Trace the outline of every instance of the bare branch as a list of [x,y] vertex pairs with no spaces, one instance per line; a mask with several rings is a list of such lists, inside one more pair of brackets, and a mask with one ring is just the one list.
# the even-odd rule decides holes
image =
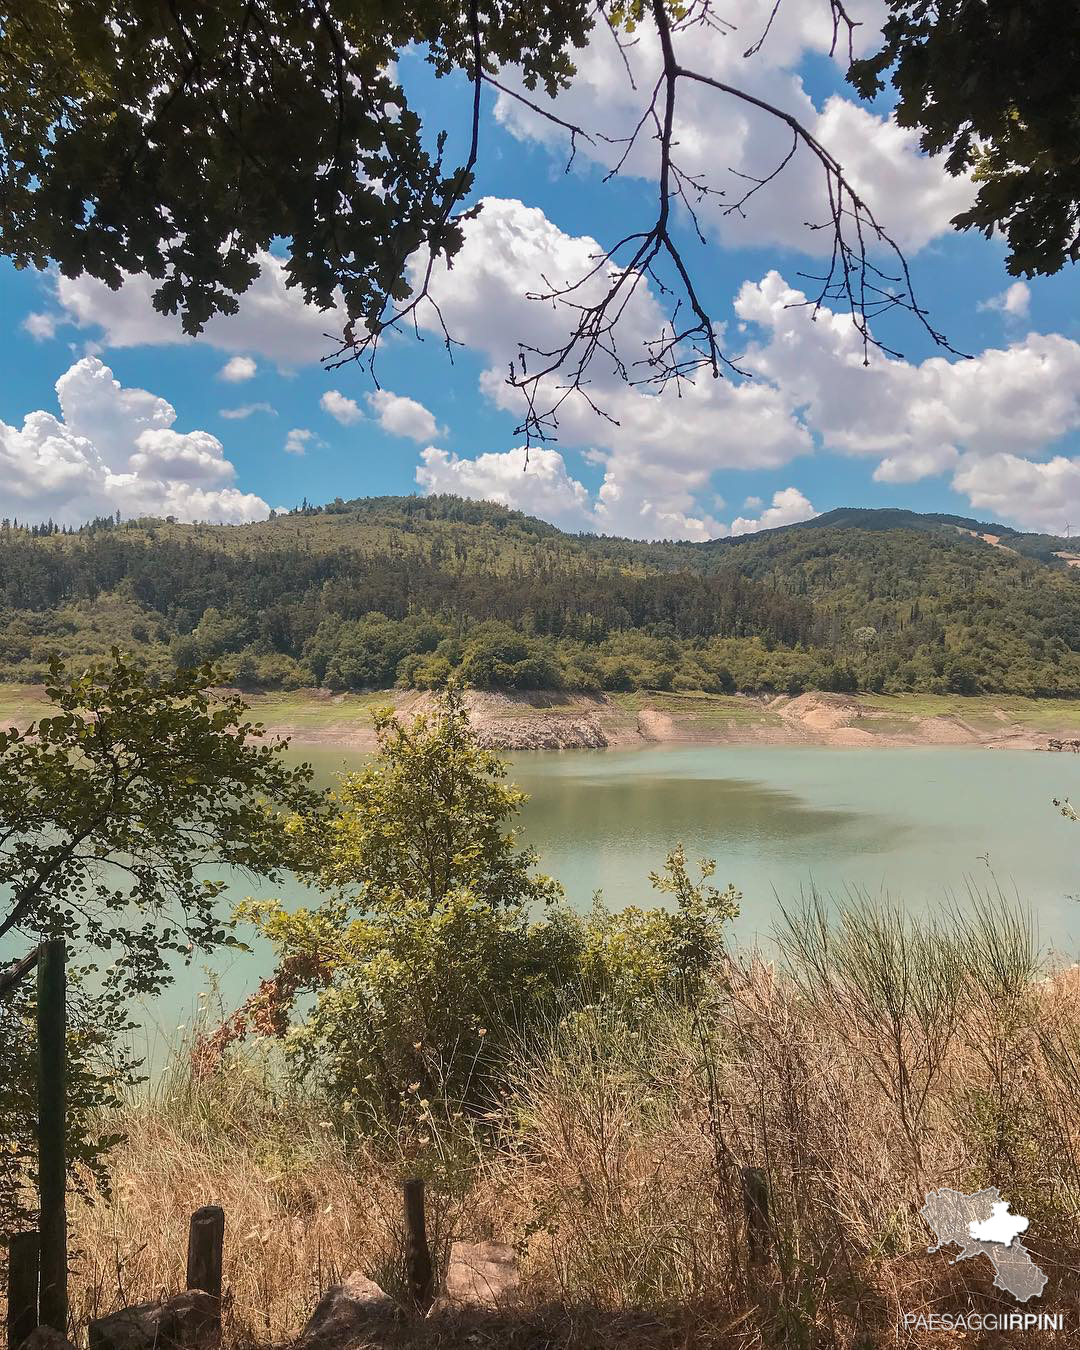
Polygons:
[[[666,0],[649,0],[646,12],[659,40],[661,65],[638,120],[623,138],[568,121],[486,70],[475,0],[469,9],[473,40],[473,115],[470,153],[448,197],[444,223],[466,220],[468,211],[457,214],[476,163],[481,89],[485,83],[567,133],[570,141],[569,172],[580,142],[620,147],[603,183],[622,173],[631,155],[650,140],[656,145],[656,215],[650,226],[632,230],[590,258],[582,276],[552,283],[548,278],[528,298],[567,314],[567,337],[548,348],[520,341],[516,358],[509,363],[507,383],[523,397],[524,413],[515,433],[524,435],[527,465],[529,447],[555,438],[567,400],[576,399],[613,425],[619,424],[603,407],[597,383],[613,378],[657,393],[703,374],[749,376],[721,347],[720,337],[678,241],[673,204],[681,207],[700,244],[707,244],[698,208],[726,193],[679,163],[676,124],[679,89],[690,84],[735,100],[788,127],[792,142],[773,169],[761,176],[732,169],[732,174],[750,185],[719,214],[745,218],[751,198],[775,182],[800,151],[811,154],[821,168],[828,207],[825,221],[805,223],[811,232],[830,232],[825,271],[801,275],[816,283],[816,292],[803,301],[815,317],[825,304],[835,302],[847,308],[868,365],[871,349],[898,356],[876,336],[871,324],[886,312],[899,309],[911,315],[934,344],[959,356],[916,299],[907,258],[833,155],[796,116],[748,90],[680,62],[673,35],[700,28],[729,34],[735,26],[714,13],[711,0],[691,0],[685,12],[674,16]],[[411,296],[357,339],[349,332],[327,367],[362,358],[372,369],[381,333],[408,322],[420,338],[420,309],[426,305],[452,359],[455,344],[430,289],[438,251],[431,249]],[[669,307],[659,333],[641,340],[644,348],[629,356],[620,351],[618,328],[642,287]],[[850,60],[855,27],[844,0],[828,0],[832,24],[831,56],[845,36]],[[638,88],[628,52],[638,44],[617,29],[603,0],[595,6],[618,50],[632,91]],[[783,0],[775,0],[763,32],[743,55],[758,53],[771,32]],[[886,271],[870,255],[879,251],[890,261]]]

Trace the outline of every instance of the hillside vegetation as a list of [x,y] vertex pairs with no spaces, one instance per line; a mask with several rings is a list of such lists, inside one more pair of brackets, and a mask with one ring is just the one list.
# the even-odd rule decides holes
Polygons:
[[162,670],[220,659],[246,687],[351,689],[438,686],[453,672],[477,688],[799,692],[806,689],[1053,696],[1080,694],[1080,579],[1061,557],[1070,542],[955,517],[844,509],[796,526],[708,544],[656,543],[565,534],[551,525],[495,505],[449,497],[386,497],[303,507],[258,524],[239,527],[102,519],[74,532],[0,522],[0,680],[38,682],[53,650],[76,659],[100,655],[117,641]]

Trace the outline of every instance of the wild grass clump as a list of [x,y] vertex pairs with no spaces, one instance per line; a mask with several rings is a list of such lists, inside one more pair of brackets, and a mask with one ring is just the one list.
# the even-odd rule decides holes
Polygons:
[[[779,960],[723,958],[692,1003],[670,998],[630,1009],[608,997],[561,1012],[507,1043],[498,1087],[483,1112],[377,1133],[330,1123],[316,1094],[292,1087],[264,1045],[231,1048],[212,1073],[180,1053],[154,1085],[118,1112],[127,1140],[114,1160],[113,1201],[77,1207],[72,1217],[79,1247],[74,1310],[78,1319],[179,1286],[188,1214],[203,1202],[225,1205],[232,1337],[279,1341],[301,1325],[323,1287],[358,1268],[395,1290],[400,1284],[399,1182],[407,1172],[426,1175],[439,1258],[453,1237],[510,1241],[522,1255],[527,1320],[551,1308],[590,1310],[596,1344],[648,1313],[653,1345],[666,1344],[675,1321],[699,1315],[717,1345],[866,1346],[895,1341],[905,1312],[966,1306],[1012,1308],[987,1263],[927,1255],[928,1231],[918,1212],[927,1188],[948,1185],[965,1191],[994,1184],[1032,1223],[1024,1242],[1052,1280],[1040,1308],[1057,1310],[1074,1298],[1080,1239],[1080,982],[1074,970],[1047,973],[1024,912],[995,894],[930,920],[851,896],[831,905],[816,895],[783,917]],[[748,1266],[741,1178],[744,1167],[763,1168],[770,1184],[772,1261],[763,1269]]]

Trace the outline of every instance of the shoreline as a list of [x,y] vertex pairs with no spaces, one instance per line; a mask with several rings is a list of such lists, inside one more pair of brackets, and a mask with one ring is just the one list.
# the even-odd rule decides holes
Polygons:
[[[1080,700],[1065,701],[922,695],[858,695],[811,692],[792,697],[658,692],[600,693],[468,691],[464,699],[483,746],[502,751],[579,749],[618,750],[690,746],[728,746],[860,748],[962,747],[1048,751],[1063,745],[1080,750]],[[287,735],[294,745],[372,750],[376,741],[369,725],[372,707],[392,705],[407,717],[432,710],[436,697],[428,692],[393,690],[357,695],[336,695],[320,690],[296,694],[251,696],[253,711],[273,734]]]
[[[1004,695],[848,694],[809,692],[794,697],[686,692],[569,693],[565,691],[468,691],[464,698],[483,745],[495,750],[626,749],[671,746],[816,746],[837,748],[960,747],[1068,752],[1080,750],[1080,700],[1033,699]],[[340,695],[320,688],[253,694],[239,690],[270,735],[287,736],[296,747],[338,747],[362,751],[374,748],[371,709],[389,704],[407,716],[431,710],[437,696],[418,690],[389,690]],[[28,726],[45,706],[41,686],[0,685],[0,726]]]

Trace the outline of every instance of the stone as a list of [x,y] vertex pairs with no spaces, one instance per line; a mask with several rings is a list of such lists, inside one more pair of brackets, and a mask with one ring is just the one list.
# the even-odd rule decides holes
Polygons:
[[209,1350],[220,1340],[220,1301],[212,1295],[197,1289],[191,1289],[172,1297],[162,1306],[158,1326],[159,1345],[177,1350]]
[[520,1288],[520,1272],[517,1254],[509,1244],[489,1241],[477,1243],[456,1242],[452,1244],[443,1293],[433,1306],[432,1312],[469,1307],[500,1311],[518,1300]]
[[144,1350],[155,1345],[163,1305],[159,1301],[128,1307],[90,1322],[88,1329],[89,1350]]
[[336,1350],[356,1340],[374,1325],[383,1323],[395,1313],[396,1305],[377,1284],[358,1272],[353,1272],[339,1285],[332,1286],[325,1291],[297,1341],[297,1346],[307,1350]]
[[201,1290],[188,1290],[165,1301],[132,1306],[91,1322],[88,1333],[90,1350],[178,1350],[210,1350],[220,1339],[220,1311],[218,1300]]
[[74,1346],[69,1342],[63,1334],[48,1326],[38,1326],[22,1343],[18,1350],[75,1350]]

